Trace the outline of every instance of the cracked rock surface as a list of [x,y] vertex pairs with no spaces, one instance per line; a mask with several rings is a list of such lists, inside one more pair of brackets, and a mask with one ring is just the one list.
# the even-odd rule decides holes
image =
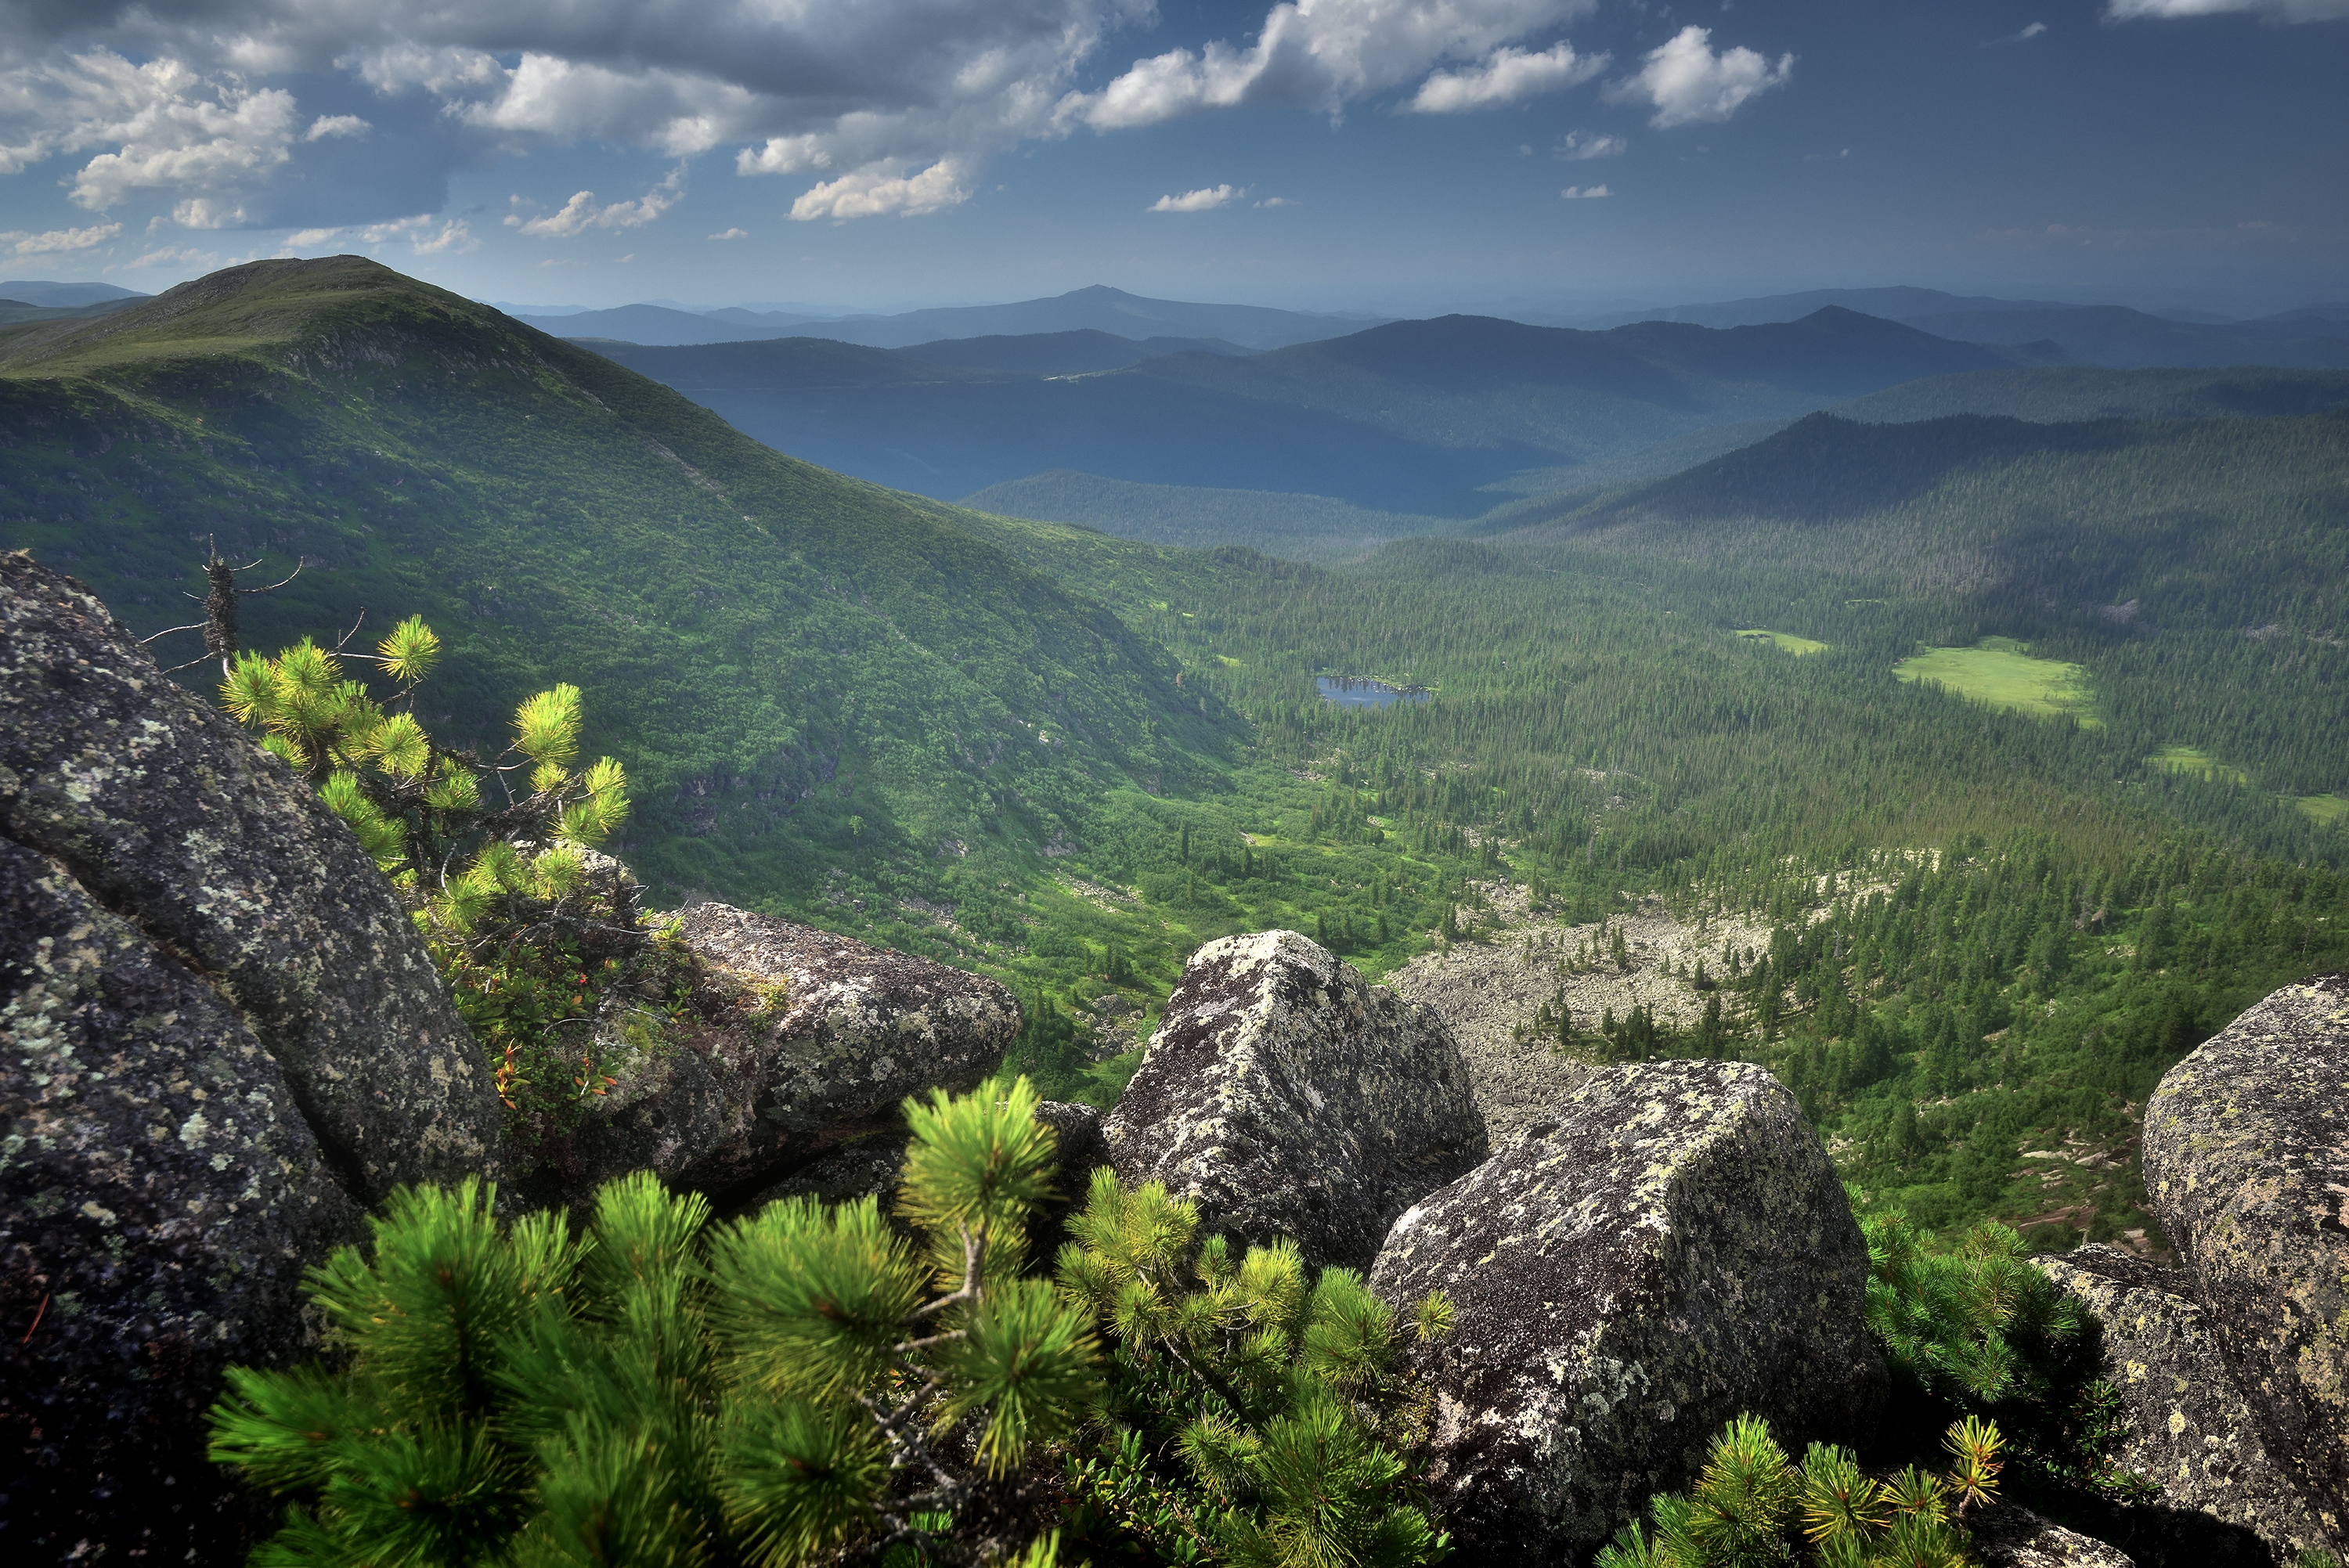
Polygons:
[[583,1199],[605,1180],[648,1168],[670,1183],[724,1194],[773,1183],[854,1142],[901,1130],[899,1102],[933,1088],[964,1090],[993,1072],[1020,1024],[1016,1001],[1002,985],[935,962],[715,903],[690,905],[679,914],[685,939],[715,983],[744,1002],[729,1022],[678,1047],[627,1062],[572,1147],[564,1192]]
[[60,863],[0,841],[0,1326],[8,1343],[0,1368],[0,1550],[18,1563],[66,1561],[78,1543],[172,1561],[233,1558],[243,1507],[203,1456],[203,1417],[230,1363],[280,1363],[310,1350],[298,1286],[305,1267],[361,1234],[360,1210],[324,1172],[322,1154],[269,1051],[209,985],[127,922],[98,905]]
[[1292,1235],[1311,1264],[1367,1268],[1392,1219],[1419,1197],[1473,1167],[1487,1151],[1486,1135],[1457,1045],[1435,1014],[1369,982],[1319,944],[1294,932],[1276,931],[1215,940],[1197,950],[1166,1006],[1140,1068],[1103,1126],[1112,1164],[1130,1184],[1162,1180],[1173,1195],[1198,1202],[1204,1228],[1251,1243]]
[[2102,1326],[2102,1374],[2126,1403],[2127,1436],[2115,1458],[2121,1468],[2145,1475],[2161,1487],[2165,1505],[2195,1511],[2256,1534],[2275,1563],[2290,1565],[2302,1550],[2322,1550],[2327,1543],[2309,1508],[2271,1460],[2261,1443],[2256,1421],[2224,1367],[2203,1311],[2190,1298],[2191,1282],[2182,1271],[2163,1268],[2122,1249],[2098,1243],[2033,1261],[2050,1279],[2090,1308]]
[[125,918],[211,984],[278,1064],[336,1178],[367,1204],[402,1183],[496,1173],[503,1121],[487,1066],[393,891],[347,828],[301,779],[215,707],[168,680],[98,601],[75,582],[18,552],[0,555],[0,837],[60,861],[96,903]]
[[2349,975],[2329,975],[2275,991],[2171,1069],[2147,1103],[2143,1143],[2145,1174],[2155,1212],[2177,1246],[2221,1357],[2256,1420],[2266,1450],[2310,1502],[2335,1546],[2349,1542]]
[[1465,1176],[1427,1195],[1394,1222],[1371,1274],[1372,1289],[1400,1309],[1441,1288],[1457,1310],[1452,1338],[1409,1353],[1437,1397],[1426,1481],[1454,1535],[1483,1561],[1506,1553],[1535,1563],[1575,1561],[1645,1508],[1650,1493],[1685,1483],[1720,1425],[1743,1410],[1763,1414],[1794,1452],[1813,1436],[1848,1442],[1868,1429],[1884,1394],[1885,1370],[1862,1321],[1868,1254],[1834,1169],[1791,1095],[1758,1065],[1712,1061],[1669,1061],[1599,1069],[1518,1139]]

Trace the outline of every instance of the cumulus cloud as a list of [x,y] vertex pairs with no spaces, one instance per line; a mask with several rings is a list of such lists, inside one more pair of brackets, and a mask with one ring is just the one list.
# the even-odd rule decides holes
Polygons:
[[1609,63],[1609,55],[1578,56],[1569,43],[1561,42],[1546,51],[1531,53],[1505,46],[1492,52],[1481,65],[1470,69],[1437,72],[1427,78],[1408,107],[1421,113],[1456,113],[1494,107],[1577,86],[1597,75]]
[[680,163],[657,185],[637,200],[598,205],[592,191],[578,191],[556,212],[528,220],[511,212],[502,220],[506,226],[518,228],[523,234],[545,238],[572,238],[595,228],[608,231],[638,228],[654,222],[682,200],[686,166]]
[[297,119],[295,97],[281,88],[250,89],[232,77],[210,77],[172,58],[135,63],[102,47],[0,74],[0,174],[16,173],[34,162],[107,147],[71,175],[69,199],[90,211],[105,211],[144,191],[173,191],[193,226],[219,227],[240,221],[243,209],[238,197],[290,160]]
[[730,227],[723,231],[709,234],[706,238],[714,241],[730,241],[749,238],[748,232],[739,227]]
[[1204,211],[1223,206],[1237,197],[1246,195],[1245,188],[1236,188],[1227,182],[1216,187],[1197,189],[1180,195],[1163,195],[1147,208],[1146,211],[1172,213]]
[[1299,204],[1296,200],[1279,196],[1271,196],[1257,201],[1253,204],[1258,209],[1277,209],[1295,206]]
[[1603,199],[1613,195],[1608,185],[1602,183],[1587,187],[1579,186],[1568,186],[1561,191],[1561,197],[1569,200]]
[[39,232],[15,232],[0,233],[0,242],[11,245],[14,255],[20,258],[39,255],[61,254],[91,249],[119,236],[124,228],[119,222],[82,228],[57,230]]
[[2349,0],[2108,0],[2106,15],[2115,21],[2146,18],[2176,18],[2229,13],[2252,12],[2284,23],[2304,23],[2349,18]]
[[[416,254],[461,253],[479,248],[480,242],[463,219],[441,220],[432,214],[422,214],[360,227],[356,232],[357,239],[373,247],[405,241]],[[311,230],[289,238],[288,245],[301,247],[306,237],[314,242],[334,235],[336,230]]]
[[1554,156],[1560,160],[1572,161],[1588,160],[1620,155],[1628,150],[1628,139],[1617,134],[1599,134],[1578,130],[1568,134],[1555,148]]
[[1753,49],[1738,46],[1716,54],[1708,44],[1712,30],[1692,25],[1645,56],[1642,68],[1633,76],[1610,86],[1608,96],[1617,101],[1646,100],[1655,108],[1651,125],[1661,129],[1693,122],[1726,120],[1744,103],[1761,92],[1784,85],[1791,74],[1794,55],[1783,54],[1775,64]]
[[1349,102],[1402,85],[1444,61],[1495,61],[1500,48],[1588,10],[1589,0],[1286,0],[1268,11],[1254,45],[1244,49],[1219,40],[1196,52],[1182,47],[1138,62],[1098,91],[1066,95],[1054,110],[1056,122],[1105,130],[1154,124],[1203,110],[1260,103],[1309,107],[1335,115]]
[[[365,201],[377,187],[353,179],[354,159],[408,160],[373,199],[412,211],[420,146],[447,171],[470,158],[594,140],[651,149],[676,159],[730,149],[738,172],[814,182],[791,204],[802,221],[932,211],[969,199],[984,162],[1023,140],[1150,124],[1204,108],[1245,104],[1300,106],[1333,115],[1368,97],[1435,113],[1491,106],[1573,84],[1598,66],[1557,39],[1596,0],[1280,0],[1250,40],[1171,50],[1102,71],[1101,57],[1118,30],[1157,21],[1155,0],[574,0],[554,7],[529,0],[170,0],[170,4],[105,0],[91,8],[33,0],[16,8],[0,47],[0,175],[60,156],[88,160],[67,185],[88,211],[104,211],[137,193],[164,192],[198,223],[266,225],[281,210],[267,193],[300,187],[288,165],[331,157],[340,193]],[[326,76],[378,96],[382,110],[299,114],[293,95]],[[569,220],[609,228],[601,204]],[[389,130],[421,122],[436,128],[430,139]],[[347,204],[310,223],[357,215]]]
[[796,199],[788,215],[794,220],[804,222],[828,218],[837,222],[862,217],[886,215],[914,216],[937,211],[968,201],[970,192],[963,181],[963,171],[955,160],[943,160],[911,175],[884,168],[867,168],[815,186]]

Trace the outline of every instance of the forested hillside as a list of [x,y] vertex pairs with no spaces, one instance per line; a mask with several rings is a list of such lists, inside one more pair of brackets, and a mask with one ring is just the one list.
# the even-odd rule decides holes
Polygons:
[[[1816,417],[1743,450],[1605,501],[1522,513],[1541,525],[1484,542],[1421,538],[1333,570],[1241,550],[1190,551],[980,513],[844,480],[768,450],[649,380],[363,262],[243,267],[99,321],[19,327],[0,335],[0,537],[86,579],[142,634],[183,622],[207,542],[286,589],[244,601],[255,647],[421,612],[449,641],[435,732],[487,738],[519,696],[562,678],[585,688],[590,748],[625,761],[640,804],[620,849],[665,902],[701,892],[989,972],[1019,987],[1028,1021],[1014,1058],[1057,1093],[1110,1097],[1135,1060],[1096,1029],[1096,1000],[1146,1020],[1199,942],[1234,931],[1295,926],[1379,974],[1446,944],[1534,944],[1568,923],[1586,933],[1564,965],[1614,963],[1596,924],[1647,910],[1714,934],[1704,974],[1675,973],[1704,1019],[1528,1012],[1521,1025],[1580,1055],[1736,1054],[1768,1062],[1803,1094],[1854,1179],[1935,1219],[2064,1210],[2058,1228],[2141,1230],[2126,1136],[2150,1075],[2275,983],[2345,963],[2349,716],[2343,713],[2344,416],[2042,425],[1977,417],[1894,426]],[[1413,690],[1386,709],[1339,709],[1316,693],[1324,676],[1376,677]],[[2022,1149],[2079,1152],[2053,1184],[2019,1172]]]
[[[588,747],[624,757],[643,804],[625,851],[660,888],[812,906],[854,868],[897,863],[934,893],[999,844],[1052,841],[1108,779],[1198,783],[1237,731],[1228,715],[1200,713],[1164,653],[1107,614],[924,509],[755,445],[698,407],[600,358],[367,262],[347,259],[235,268],[95,322],[16,328],[0,339],[0,538],[84,579],[141,635],[191,619],[200,562],[212,543],[259,585],[305,567],[285,590],[243,601],[247,643],[266,649],[305,634],[332,641],[365,612],[368,633],[420,612],[450,645],[432,724],[457,742],[497,735],[514,701],[558,679],[585,689]],[[202,652],[185,636],[156,645],[170,664]]]

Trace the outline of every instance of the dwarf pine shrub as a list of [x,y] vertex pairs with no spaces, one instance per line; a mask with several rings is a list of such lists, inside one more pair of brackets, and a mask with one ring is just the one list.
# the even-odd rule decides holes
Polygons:
[[[872,1198],[838,1205],[797,1198],[717,1224],[706,1202],[639,1173],[604,1186],[584,1233],[558,1212],[500,1222],[491,1186],[403,1188],[371,1222],[371,1249],[342,1248],[307,1280],[328,1328],[326,1359],[285,1372],[235,1368],[212,1415],[212,1455],[286,1506],[281,1527],[254,1555],[255,1564],[791,1564],[899,1553],[905,1562],[1054,1561],[1056,1536],[1034,1536],[1039,1495],[1090,1536],[1146,1545],[1164,1559],[1275,1565],[1417,1565],[1445,1548],[1407,1476],[1408,1402],[1392,1314],[1347,1269],[1309,1277],[1293,1243],[1252,1248],[1236,1260],[1221,1238],[1196,1241],[1196,1207],[1097,1171],[1051,1280],[1023,1271],[1030,1221],[1050,1194],[1054,1140],[1025,1078],[905,1103],[912,1139],[893,1226]],[[1450,1308],[1433,1296],[1413,1313],[1413,1334],[1447,1333]],[[1160,1430],[1174,1436],[1161,1465],[1144,1451]]]
[[[1096,1405],[1102,1366],[1088,1315],[1040,1278],[1020,1276],[1019,1235],[1044,1188],[1052,1133],[1034,1120],[1035,1093],[1024,1079],[906,1106],[916,1137],[899,1210],[926,1228],[919,1243],[890,1226],[874,1202],[781,1201],[741,1220],[713,1225],[707,1202],[639,1173],[605,1185],[584,1234],[558,1212],[500,1223],[490,1186],[402,1189],[374,1221],[371,1255],[346,1247],[310,1274],[309,1292],[329,1325],[329,1359],[288,1372],[237,1368],[213,1414],[212,1456],[288,1505],[283,1526],[253,1557],[262,1564],[802,1563],[852,1547],[911,1543],[935,1562],[1001,1555],[1007,1542],[951,1529],[988,1480],[1010,1474]],[[1026,1552],[1031,1568],[1053,1558],[1049,1539]]]
[[1690,1491],[1653,1496],[1646,1522],[1630,1522],[1597,1555],[1594,1568],[1755,1568],[1800,1561],[1825,1568],[1961,1568],[1968,1560],[1968,1540],[1959,1522],[1967,1511],[1995,1501],[2002,1438],[1995,1425],[1970,1418],[1951,1425],[1943,1441],[1952,1463],[1945,1474],[1931,1474],[1914,1465],[1882,1480],[1868,1476],[1849,1449],[1813,1442],[1798,1466],[1788,1458],[1762,1418],[1748,1414],[1734,1418],[1711,1441],[1704,1468]]
[[[421,618],[409,617],[366,654],[321,647],[307,638],[274,655],[238,653],[220,689],[224,706],[274,753],[314,780],[322,799],[347,823],[411,910],[462,1014],[490,1054],[498,1090],[519,1130],[541,1141],[570,1133],[608,1084],[596,1023],[603,998],[626,995],[638,1020],[621,1034],[664,1033],[686,1002],[688,965],[678,944],[661,942],[633,906],[632,884],[591,851],[624,822],[629,809],[624,769],[610,758],[578,766],[584,712],[578,687],[559,683],[518,705],[509,745],[492,759],[440,745],[416,717],[417,692],[440,662],[441,643]],[[373,666],[395,689],[380,702],[349,665]]]
[[1197,1239],[1197,1205],[1171,1198],[1162,1182],[1128,1190],[1107,1168],[1094,1172],[1084,1211],[1072,1218],[1055,1267],[1063,1296],[1084,1306],[1111,1351],[1112,1414],[1172,1444],[1201,1500],[1198,1532],[1226,1562],[1287,1568],[1338,1563],[1398,1568],[1433,1561],[1448,1549],[1417,1495],[1405,1452],[1424,1434],[1425,1392],[1402,1373],[1398,1354],[1406,1333],[1432,1340],[1450,1334],[1453,1309],[1437,1293],[1418,1303],[1407,1331],[1352,1269],[1327,1268],[1311,1277],[1294,1242],[1284,1239],[1235,1254],[1223,1235]]

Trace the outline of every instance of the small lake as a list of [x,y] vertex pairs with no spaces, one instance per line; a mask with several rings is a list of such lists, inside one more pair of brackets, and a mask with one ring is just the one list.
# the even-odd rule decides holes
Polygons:
[[1316,681],[1318,694],[1322,699],[1346,708],[1385,708],[1400,703],[1423,704],[1429,700],[1430,694],[1425,688],[1395,686],[1380,681],[1356,678],[1317,676]]

